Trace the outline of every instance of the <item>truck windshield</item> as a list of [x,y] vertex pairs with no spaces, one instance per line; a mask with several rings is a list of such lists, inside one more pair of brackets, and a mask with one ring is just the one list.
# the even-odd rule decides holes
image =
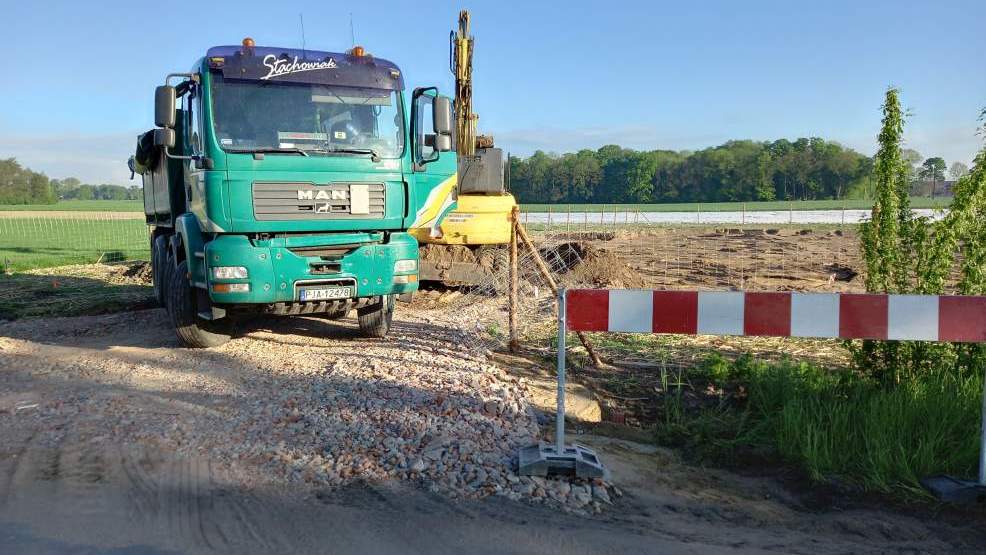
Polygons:
[[214,74],[212,87],[215,134],[222,148],[228,151],[252,151],[257,150],[320,154],[336,153],[353,156],[365,154],[383,158],[399,158],[404,151],[403,117],[397,93],[391,90],[296,83],[275,83],[263,81],[227,80],[219,74]]

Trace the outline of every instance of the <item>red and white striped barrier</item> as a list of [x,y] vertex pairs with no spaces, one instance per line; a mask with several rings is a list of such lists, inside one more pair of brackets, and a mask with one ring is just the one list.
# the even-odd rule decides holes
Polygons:
[[957,342],[986,342],[986,296],[954,296],[774,292],[619,290],[573,289],[566,292],[568,330],[587,331],[799,337]]

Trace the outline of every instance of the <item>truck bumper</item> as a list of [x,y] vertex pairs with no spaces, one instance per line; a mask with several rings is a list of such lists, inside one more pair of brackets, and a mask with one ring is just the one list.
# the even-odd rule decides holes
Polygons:
[[[357,233],[288,237],[254,240],[242,235],[222,235],[206,244],[204,254],[209,297],[213,303],[225,305],[292,303],[300,302],[300,288],[339,285],[352,286],[355,300],[385,295],[410,293],[418,289],[416,261],[414,271],[395,272],[395,264],[400,260],[417,260],[417,241],[407,233],[375,234]],[[213,270],[217,267],[246,268],[247,277],[222,279],[216,278]]]

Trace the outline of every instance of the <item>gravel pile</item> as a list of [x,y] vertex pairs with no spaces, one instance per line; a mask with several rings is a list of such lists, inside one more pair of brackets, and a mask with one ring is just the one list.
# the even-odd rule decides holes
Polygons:
[[[603,483],[575,483],[565,480],[519,477],[513,471],[517,449],[538,441],[538,417],[525,400],[526,383],[488,362],[481,341],[471,341],[470,335],[402,306],[391,337],[384,341],[358,338],[353,321],[328,321],[318,318],[270,319],[218,349],[205,351],[177,349],[160,311],[58,320],[41,334],[27,322],[7,323],[0,336],[0,349],[22,378],[36,367],[46,369],[32,381],[40,405],[33,416],[43,428],[65,431],[83,421],[91,425],[94,440],[151,442],[185,454],[203,455],[228,466],[245,480],[305,482],[317,487],[333,487],[356,481],[409,480],[453,498],[475,498],[497,495],[579,511],[600,511],[619,491]],[[59,378],[43,391],[36,388],[55,373]],[[57,349],[43,344],[47,340],[62,343]],[[126,349],[117,348],[126,337]]]

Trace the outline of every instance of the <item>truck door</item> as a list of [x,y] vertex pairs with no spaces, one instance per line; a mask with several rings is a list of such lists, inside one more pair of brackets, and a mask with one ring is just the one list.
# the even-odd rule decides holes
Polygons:
[[440,224],[446,214],[455,209],[457,166],[455,151],[440,152],[435,149],[435,131],[433,127],[434,102],[437,95],[437,89],[417,89],[412,99],[411,118],[413,176],[410,213],[414,216],[409,231],[420,240],[440,235]]

